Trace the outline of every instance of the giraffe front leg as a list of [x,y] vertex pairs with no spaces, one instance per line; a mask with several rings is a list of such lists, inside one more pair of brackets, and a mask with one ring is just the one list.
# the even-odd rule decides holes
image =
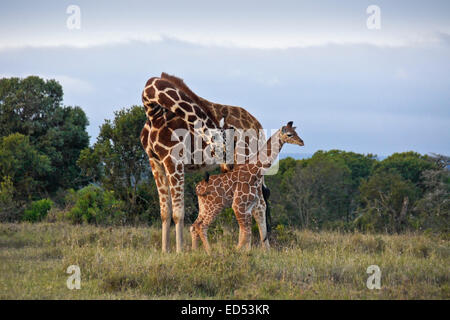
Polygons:
[[241,205],[234,205],[233,207],[239,226],[239,242],[236,249],[241,249],[243,248],[247,250],[251,249],[251,221],[252,216],[250,212],[247,212],[246,207]]
[[162,252],[167,252],[169,248],[169,236],[170,226],[172,215],[172,208],[171,197],[169,191],[169,185],[168,180],[162,165],[158,162],[151,159],[150,163],[154,177],[158,192],[159,197],[160,209],[160,213],[162,221]]
[[198,248],[198,244],[199,234],[198,230],[199,224],[196,220],[190,228],[191,237],[192,241],[192,250],[197,250]]
[[172,215],[171,208],[171,203],[170,194],[166,197],[160,198],[161,215],[162,223],[162,252],[168,252],[170,243],[170,227]]
[[261,246],[265,249],[269,249],[270,247],[268,236],[267,224],[266,219],[266,205],[263,198],[261,197],[258,203],[254,208],[252,212],[252,214],[258,226],[260,238]]
[[179,253],[183,251],[183,238],[184,216],[184,193],[179,193],[177,191],[171,192],[172,202],[172,217],[175,224],[176,236],[176,252]]
[[211,248],[207,238],[207,234],[208,226],[202,225],[200,227],[199,235],[202,241],[204,248],[208,255],[212,254],[211,253]]
[[179,253],[183,251],[183,238],[184,216],[185,215],[184,208],[184,167],[180,162],[177,166],[173,165],[171,159],[168,164],[165,164],[165,168],[168,173],[168,179],[170,188],[170,192],[172,203],[172,218],[175,224],[176,236],[176,252]]

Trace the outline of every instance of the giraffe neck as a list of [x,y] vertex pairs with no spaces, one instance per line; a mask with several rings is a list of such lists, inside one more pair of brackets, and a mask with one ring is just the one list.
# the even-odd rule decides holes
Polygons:
[[150,122],[152,126],[155,120],[162,117],[166,112],[166,110],[162,107],[159,105],[155,103],[144,103],[144,108],[145,106],[147,113],[146,111],[148,121]]
[[211,102],[201,97],[198,97],[205,107],[207,107],[209,111],[212,115],[217,121],[218,122],[227,115],[227,108],[228,106],[216,103]]
[[257,162],[256,162],[258,167],[268,169],[274,163],[278,156],[284,143],[280,138],[281,130],[277,130],[267,141],[263,148],[259,151],[258,156],[259,156]]

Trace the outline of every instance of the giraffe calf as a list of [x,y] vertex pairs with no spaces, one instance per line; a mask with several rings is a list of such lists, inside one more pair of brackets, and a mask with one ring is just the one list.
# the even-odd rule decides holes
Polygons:
[[[209,243],[207,239],[207,232],[208,228],[218,214],[225,208],[232,208],[236,216],[239,226],[239,238],[238,249],[244,247],[249,250],[251,246],[251,233],[252,211],[256,206],[265,208],[265,204],[262,192],[263,176],[264,170],[268,169],[275,160],[279,153],[283,144],[286,143],[296,144],[301,146],[305,145],[302,140],[295,131],[295,127],[292,127],[292,122],[289,123],[274,134],[265,144],[266,152],[265,158],[246,164],[241,164],[235,165],[232,171],[212,176],[201,181],[196,186],[196,193],[198,197],[199,207],[199,215],[193,224],[190,229],[192,238],[192,248],[197,250],[198,244],[198,238],[200,238],[207,253],[211,251]],[[267,241],[267,235],[265,215],[260,213],[255,219],[260,230],[260,236],[263,243]],[[264,210],[255,210],[255,212],[264,212]]]
[[205,250],[210,254],[210,246],[207,237],[207,232],[208,228],[215,218],[223,209],[231,207],[235,213],[240,229],[240,234],[238,248],[245,246],[250,249],[252,209],[256,205],[260,205],[260,202],[264,200],[262,196],[262,177],[257,174],[258,168],[254,165],[237,165],[233,171],[225,173],[211,176],[208,180],[203,180],[196,185],[196,193],[198,197],[199,207],[199,216],[190,228],[192,239],[192,249],[198,248],[198,237],[202,240]]

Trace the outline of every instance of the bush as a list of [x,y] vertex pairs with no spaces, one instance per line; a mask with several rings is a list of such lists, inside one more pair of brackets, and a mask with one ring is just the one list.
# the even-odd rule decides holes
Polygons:
[[11,177],[7,176],[0,182],[0,222],[9,222],[18,220],[21,212],[16,201],[14,201],[14,188],[13,183]]
[[43,220],[47,215],[49,211],[53,205],[53,202],[49,199],[40,199],[42,200],[35,201],[31,203],[31,208],[24,211],[24,213],[23,220],[31,222],[37,222]]
[[71,189],[66,197],[66,201],[71,207],[66,217],[73,223],[91,223],[103,225],[114,224],[123,224],[125,221],[126,215],[124,211],[124,202],[115,198],[113,191],[103,190],[102,188],[92,185],[90,185],[76,192]]
[[129,214],[134,215],[134,222],[137,223],[151,224],[156,221],[160,221],[159,197],[156,185],[152,178],[149,178],[148,181],[142,182],[137,186],[136,191],[136,203]]
[[354,222],[356,227],[364,231],[387,232],[400,232],[411,227],[410,221],[414,212],[412,208],[415,202],[418,197],[419,191],[415,184],[408,180],[406,180],[399,174],[394,171],[390,172],[377,172],[360,185],[361,205],[359,209],[360,216],[356,218]]
[[283,246],[289,245],[295,243],[296,239],[295,235],[292,231],[292,229],[283,225],[279,224],[274,228],[273,235],[274,245],[278,245]]

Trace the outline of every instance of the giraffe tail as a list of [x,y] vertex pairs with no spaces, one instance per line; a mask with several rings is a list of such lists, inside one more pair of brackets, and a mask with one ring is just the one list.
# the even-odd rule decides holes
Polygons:
[[267,233],[268,235],[271,231],[271,222],[270,205],[268,201],[268,200],[270,196],[270,189],[263,184],[262,185],[262,190],[263,196],[266,206],[266,219]]

